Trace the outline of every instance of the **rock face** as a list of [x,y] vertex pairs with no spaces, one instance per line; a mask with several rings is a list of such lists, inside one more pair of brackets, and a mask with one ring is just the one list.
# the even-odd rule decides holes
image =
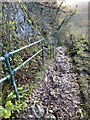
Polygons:
[[[28,111],[25,115],[27,119],[30,117],[34,119],[36,119],[38,118],[43,120],[44,118],[47,119],[49,118],[53,120],[74,120],[83,119],[82,108],[81,110],[80,103],[80,95],[79,86],[76,79],[77,78],[77,74],[73,72],[72,67],[72,63],[71,65],[70,59],[69,57],[65,55],[65,52],[66,48],[62,47],[58,47],[56,51],[56,55],[55,59],[52,64],[47,68],[49,69],[45,71],[45,77],[44,81],[40,84],[38,88],[34,90],[31,96],[30,101],[30,105],[28,109]],[[32,100],[33,101],[38,101],[37,104],[33,104]]]
[[24,38],[28,37],[28,35],[32,34],[32,30],[27,21],[25,18],[25,17],[17,2],[12,2],[8,4],[9,6],[9,8],[5,7],[7,6],[7,3],[4,3],[4,8],[5,16],[7,16],[9,14],[10,23],[12,23],[11,26],[12,24],[15,28],[15,33],[17,34],[18,38],[26,39]]

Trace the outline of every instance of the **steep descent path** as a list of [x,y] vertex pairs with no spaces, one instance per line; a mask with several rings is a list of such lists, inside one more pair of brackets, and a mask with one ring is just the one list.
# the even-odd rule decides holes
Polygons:
[[[45,71],[45,77],[43,81],[33,92],[30,99],[30,107],[29,105],[27,114],[25,113],[24,117],[28,119],[33,119],[38,118],[42,120],[45,118],[53,118],[53,120],[76,120],[80,119],[83,115],[82,114],[82,110],[80,106],[80,95],[79,86],[76,79],[77,79],[77,74],[73,72],[72,68],[72,64],[70,61],[70,60],[69,56],[66,56],[65,53],[66,48],[62,47],[58,47],[56,51],[56,55],[54,60],[52,64],[47,68],[49,69]],[[36,101],[36,103],[34,102],[33,104],[33,101]]]

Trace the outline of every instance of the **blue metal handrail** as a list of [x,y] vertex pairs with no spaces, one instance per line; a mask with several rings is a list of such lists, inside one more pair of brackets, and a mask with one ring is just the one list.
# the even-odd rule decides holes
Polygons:
[[0,57],[0,61],[4,61],[6,59],[4,57]]
[[20,69],[32,59],[39,54],[42,50],[43,49],[40,50],[31,57],[21,64],[21,65],[14,69],[14,72],[16,72]]
[[[16,95],[16,98],[19,99],[19,97],[18,93],[17,88],[14,77],[14,74],[25,65],[32,59],[40,53],[42,52],[42,63],[44,66],[44,48],[45,50],[44,43],[44,39],[37,41],[28,45],[14,51],[12,51],[8,53],[4,54],[4,56],[2,57],[0,57],[0,62],[4,61],[6,64],[8,71],[9,75],[8,75],[0,80],[0,84],[1,83],[5,81],[10,79],[11,77],[11,81]],[[12,70],[11,66],[10,65],[9,57],[13,56],[12,55],[21,51],[34,45],[38,43],[39,43],[42,42],[42,49],[40,50],[32,56],[29,58],[16,68]],[[51,55],[51,43],[50,45],[50,57]],[[52,48],[54,48],[54,44],[52,42]]]

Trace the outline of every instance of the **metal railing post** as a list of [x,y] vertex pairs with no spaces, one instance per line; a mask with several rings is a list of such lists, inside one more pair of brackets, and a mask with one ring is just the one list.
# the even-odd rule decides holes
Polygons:
[[[11,79],[11,81],[14,91],[16,95],[16,98],[19,99],[19,96],[17,88],[14,77],[15,72],[16,72],[20,69],[32,59],[36,56],[41,52],[42,52],[42,63],[44,66],[44,48],[45,50],[44,45],[44,39],[42,40],[40,40],[28,45],[14,51],[12,51],[8,53],[5,54],[4,57],[0,57],[0,62],[4,61],[8,70],[9,75],[8,75],[5,77],[1,79],[0,78],[0,83],[1,83],[7,80]],[[14,54],[20,52],[20,51],[25,49],[26,48],[30,47],[38,43],[41,43],[42,41],[42,49],[40,50],[32,56],[29,58],[16,68],[14,69],[12,69],[10,64],[9,57],[10,57]],[[50,48],[51,50],[51,46],[50,44]]]
[[7,52],[4,56],[6,65],[8,70],[8,72],[11,77],[11,82],[13,86],[16,96],[17,99],[19,99],[19,97],[18,93],[17,88],[14,77],[14,73],[11,68],[10,64],[9,59],[10,54],[8,53]]
[[51,54],[52,44],[50,41],[50,57],[51,59]]
[[53,52],[53,59],[54,57],[54,51],[55,53],[54,46],[54,41],[52,42]]
[[42,41],[42,63],[44,66],[44,38]]

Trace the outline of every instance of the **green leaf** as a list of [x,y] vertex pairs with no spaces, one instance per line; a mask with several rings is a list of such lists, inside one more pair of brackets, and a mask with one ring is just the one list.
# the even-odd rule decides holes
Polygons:
[[27,107],[27,103],[26,102],[22,102],[22,105],[23,109]]
[[0,116],[3,117],[4,115],[4,109],[1,105],[0,107]]
[[30,20],[27,21],[31,24],[32,24],[32,21]]
[[17,105],[15,105],[14,108],[14,110],[18,112],[19,114],[19,110]]
[[11,100],[12,99],[16,98],[16,96],[12,91],[9,95],[8,93],[7,101]]
[[11,111],[10,111],[6,109],[4,111],[4,118],[10,118],[11,114]]
[[18,90],[18,91],[22,91],[23,89],[23,87],[19,87]]
[[7,101],[6,105],[5,106],[6,109],[10,111],[12,111],[14,109],[14,105],[10,102],[12,101]]

